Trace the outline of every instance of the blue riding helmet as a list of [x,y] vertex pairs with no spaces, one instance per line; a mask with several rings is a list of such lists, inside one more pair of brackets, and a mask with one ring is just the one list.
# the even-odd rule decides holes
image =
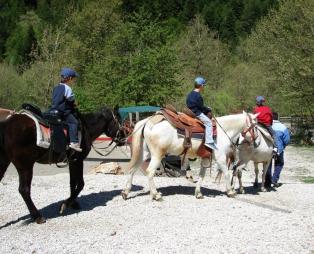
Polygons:
[[196,84],[204,86],[206,82],[206,80],[202,77],[200,76],[195,78],[195,82]]
[[62,68],[60,74],[63,78],[73,77],[77,77],[79,76],[77,72],[70,68]]
[[257,96],[256,99],[256,103],[260,104],[264,102],[265,102],[265,98],[262,96]]

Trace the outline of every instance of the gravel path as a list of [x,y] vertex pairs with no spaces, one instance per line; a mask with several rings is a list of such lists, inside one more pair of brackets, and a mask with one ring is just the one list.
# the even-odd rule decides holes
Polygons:
[[213,177],[206,176],[203,189],[204,199],[198,201],[193,195],[195,185],[182,178],[171,178],[163,177],[155,178],[156,185],[163,194],[164,202],[151,202],[148,192],[147,178],[139,174],[134,177],[134,189],[129,200],[123,201],[119,193],[125,184],[126,176],[107,175],[101,174],[95,175],[85,174],[85,187],[79,198],[82,208],[79,212],[70,210],[63,216],[58,215],[59,203],[69,195],[69,177],[67,173],[52,175],[36,175],[33,180],[32,196],[35,203],[47,219],[46,224],[38,225],[30,222],[27,209],[17,190],[18,186],[17,175],[8,173],[0,184],[0,253],[314,253],[314,184],[304,184],[299,180],[304,176],[314,176],[313,163],[313,149],[289,147],[286,154],[286,165],[281,178],[284,186],[266,193],[261,193],[252,188],[253,170],[244,173],[244,184],[247,193],[233,198],[226,198],[224,183],[219,184],[213,183]]

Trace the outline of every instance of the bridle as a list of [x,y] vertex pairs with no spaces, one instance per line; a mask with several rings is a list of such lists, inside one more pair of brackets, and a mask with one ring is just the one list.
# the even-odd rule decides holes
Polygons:
[[257,137],[255,133],[255,129],[256,123],[254,123],[252,118],[250,114],[247,113],[247,115],[246,122],[248,127],[245,128],[241,133],[242,137],[245,139],[246,134],[249,132],[251,137],[251,141],[250,139],[249,144],[252,144],[255,140]]
[[[246,121],[247,127],[242,130],[241,134],[244,138],[246,134],[248,131],[251,135],[252,139],[251,143],[256,139],[256,135],[255,134],[254,129],[256,125],[256,123],[254,123],[252,118],[250,114],[246,113],[247,114]],[[234,148],[238,149],[239,143],[239,139],[238,137],[236,142],[235,142],[231,139],[225,130],[221,125],[217,119],[216,117],[213,117],[218,125],[219,125],[222,130],[228,138],[229,139],[231,143]]]
[[[111,142],[105,147],[96,149],[94,145],[93,144],[91,145],[95,152],[104,157],[111,153],[118,145],[119,144],[126,144],[129,137],[132,132],[133,129],[124,122],[125,124],[120,125],[122,124],[120,122],[112,110],[109,111],[111,112],[114,122],[119,126],[116,132],[114,137],[112,137]],[[115,142],[115,144],[109,151],[104,154],[97,150],[101,149],[103,150],[106,149],[107,149],[113,144],[111,143]],[[106,119],[106,116],[104,112],[101,112],[102,116],[104,116]],[[120,134],[122,133],[123,138],[120,138]]]

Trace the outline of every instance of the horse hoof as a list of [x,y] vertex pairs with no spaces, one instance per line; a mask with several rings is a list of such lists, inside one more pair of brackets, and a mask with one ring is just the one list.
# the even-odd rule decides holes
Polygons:
[[186,178],[189,182],[194,183],[195,183],[195,182],[192,176],[186,176]]
[[123,192],[122,190],[121,195],[124,200],[128,200],[127,199],[128,194],[124,191]]
[[203,197],[202,193],[198,193],[197,195],[196,193],[196,198],[199,199],[204,199],[204,195]]
[[75,210],[77,210],[81,209],[81,208],[80,204],[76,201],[72,201],[74,202],[70,202],[72,203],[68,206],[71,208]]
[[162,195],[159,191],[154,197],[153,200],[159,201],[163,201]]
[[59,209],[59,214],[63,214],[67,207],[66,203],[62,203]]
[[263,192],[267,192],[267,189],[264,187],[262,187],[261,190]]
[[227,196],[231,198],[235,197],[236,196],[236,192],[232,191],[231,192],[227,192]]
[[240,189],[239,192],[239,194],[245,194],[245,190],[244,189]]
[[37,218],[36,217],[35,222],[38,224],[42,224],[46,222],[46,219],[43,217],[41,216]]

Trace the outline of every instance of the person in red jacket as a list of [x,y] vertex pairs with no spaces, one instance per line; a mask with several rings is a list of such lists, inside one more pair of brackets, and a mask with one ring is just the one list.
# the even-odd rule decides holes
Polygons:
[[274,141],[274,152],[277,153],[277,142],[275,133],[273,129],[272,130],[273,116],[271,108],[265,105],[264,106],[265,100],[266,99],[262,96],[257,96],[256,99],[256,106],[253,110],[253,112],[254,114],[259,113],[258,117],[257,115],[257,120],[259,124],[266,128],[271,135]]

